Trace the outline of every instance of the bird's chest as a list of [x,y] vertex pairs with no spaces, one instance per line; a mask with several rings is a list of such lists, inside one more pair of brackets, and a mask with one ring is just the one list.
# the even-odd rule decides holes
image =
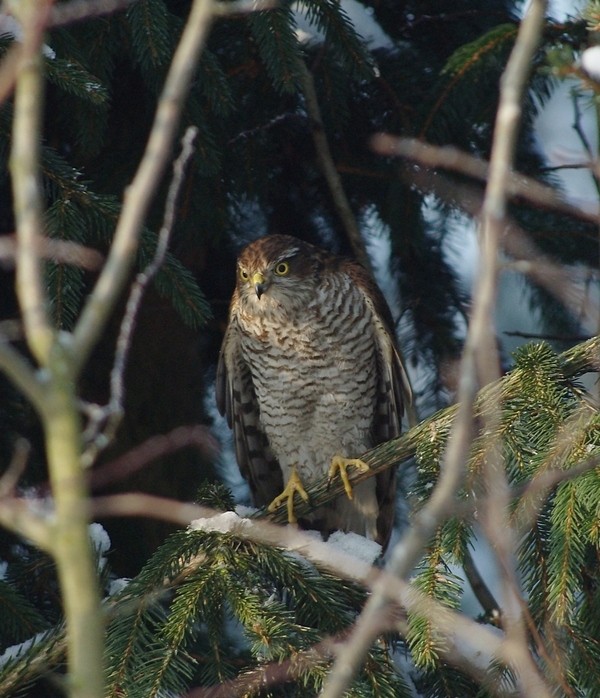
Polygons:
[[262,425],[276,451],[281,434],[285,434],[287,449],[291,437],[299,442],[310,441],[318,448],[325,442],[331,445],[332,452],[341,450],[343,444],[355,441],[359,450],[367,438],[372,420],[376,386],[376,359],[372,326],[350,302],[333,313],[321,313],[318,308],[309,307],[286,322],[265,318],[253,323],[244,336],[244,352],[248,360],[260,409]]

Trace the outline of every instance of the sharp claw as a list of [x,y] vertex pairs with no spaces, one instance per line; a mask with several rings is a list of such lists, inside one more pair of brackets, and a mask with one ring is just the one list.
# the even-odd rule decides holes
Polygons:
[[331,481],[334,475],[338,472],[343,484],[348,499],[353,500],[353,489],[347,471],[350,466],[354,466],[363,472],[370,469],[367,463],[359,459],[351,459],[338,456],[334,456],[331,461],[330,467],[328,473],[329,483]]
[[274,498],[267,508],[268,512],[273,512],[285,502],[287,511],[288,522],[293,524],[298,522],[294,510],[294,494],[297,493],[305,502],[309,502],[309,497],[294,467],[289,479],[281,494]]

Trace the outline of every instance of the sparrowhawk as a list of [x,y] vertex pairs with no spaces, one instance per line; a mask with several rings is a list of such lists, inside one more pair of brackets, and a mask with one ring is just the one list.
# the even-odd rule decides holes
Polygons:
[[395,473],[392,468],[351,487],[346,474],[347,465],[369,468],[357,458],[375,445],[400,435],[406,377],[395,343],[391,315],[385,299],[368,272],[357,262],[336,256],[303,241],[286,235],[269,235],[244,247],[237,262],[237,282],[231,303],[229,319],[219,358],[216,386],[217,405],[233,430],[238,465],[249,484],[256,506],[288,504],[288,519],[294,522],[293,498],[296,492],[305,498],[305,487],[329,472],[340,471],[347,491],[334,502],[313,511],[300,523],[328,534],[334,530],[353,531],[386,545],[392,529],[395,498]]

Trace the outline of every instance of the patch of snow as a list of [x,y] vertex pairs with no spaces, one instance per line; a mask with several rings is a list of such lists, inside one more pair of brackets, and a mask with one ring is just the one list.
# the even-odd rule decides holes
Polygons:
[[[373,16],[373,11],[356,0],[341,0],[342,8],[352,23],[356,31],[369,45],[370,49],[392,46],[392,42]],[[323,33],[312,23],[306,18],[306,6],[310,3],[301,1],[293,3],[292,10],[295,14],[297,27],[296,36],[301,43],[307,43],[312,41],[321,42],[324,38]]]
[[209,532],[214,531],[224,533],[235,533],[252,527],[252,523],[249,519],[241,518],[234,512],[228,511],[209,518],[202,518],[191,521],[189,525],[189,530],[196,531],[205,531]]
[[10,646],[0,655],[0,667],[4,666],[9,662],[17,658],[28,651],[37,643],[43,640],[47,635],[47,631],[44,631],[37,634],[21,643]]
[[93,523],[89,525],[88,530],[92,543],[98,557],[98,568],[102,571],[106,565],[107,561],[105,557],[111,546],[111,542],[107,532],[100,523]]
[[351,532],[345,533],[341,531],[334,531],[325,543],[361,561],[372,565],[381,555],[382,551],[381,545],[358,534]]
[[235,513],[241,518],[249,518],[258,511],[258,508],[254,507],[247,506],[240,504],[235,506]]
[[112,580],[109,582],[107,591],[109,596],[113,596],[122,592],[127,586],[131,580],[128,578],[118,578]]
[[581,64],[585,71],[596,81],[600,81],[600,46],[596,45],[584,50],[581,56]]
[[89,527],[89,531],[92,542],[99,555],[105,555],[109,550],[111,546],[111,542],[108,534],[101,524],[97,523],[92,523]]
[[[9,36],[18,42],[22,42],[23,36],[23,31],[20,23],[15,18],[8,14],[4,13],[0,13],[0,36]],[[56,54],[52,48],[45,44],[42,44],[42,51],[45,56],[50,59],[56,58]]]
[[248,485],[242,476],[238,467],[233,444],[232,432],[227,423],[226,418],[220,415],[216,406],[215,389],[214,379],[205,392],[204,403],[205,410],[212,421],[211,431],[218,441],[221,447],[215,466],[219,475],[225,484],[231,491],[235,502],[250,503],[251,499]]

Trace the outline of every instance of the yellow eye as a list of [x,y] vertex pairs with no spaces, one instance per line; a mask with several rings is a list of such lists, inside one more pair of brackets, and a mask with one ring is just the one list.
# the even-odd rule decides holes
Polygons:
[[284,276],[288,274],[289,272],[289,264],[286,262],[281,262],[276,265],[276,266],[274,270],[275,274],[279,276]]
[[239,276],[242,281],[247,282],[249,279],[249,273],[245,270],[240,268],[239,271]]

